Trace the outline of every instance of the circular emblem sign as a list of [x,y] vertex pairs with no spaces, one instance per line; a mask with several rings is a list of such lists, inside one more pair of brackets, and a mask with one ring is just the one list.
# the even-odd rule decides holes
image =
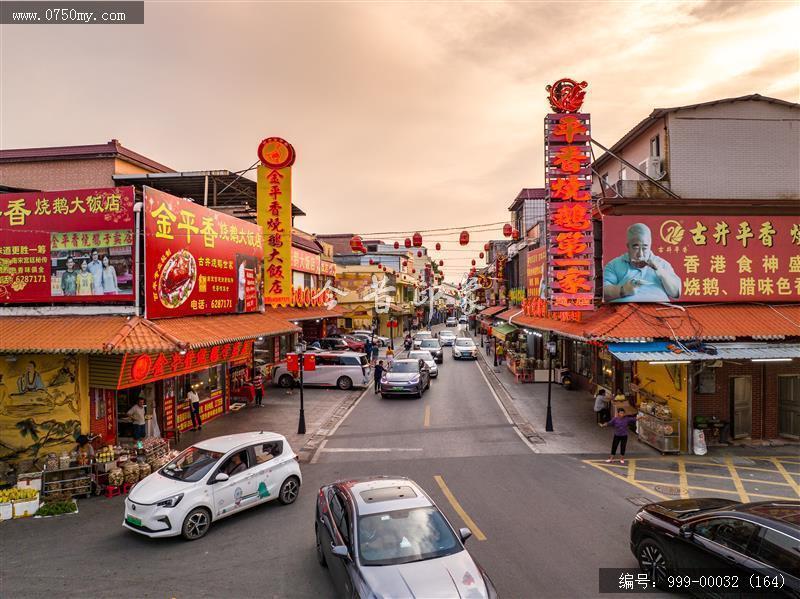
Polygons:
[[144,379],[149,373],[152,361],[149,355],[143,354],[136,358],[131,368],[131,379],[138,381]]
[[293,146],[284,139],[277,137],[270,137],[261,141],[258,148],[258,155],[259,159],[264,166],[274,169],[280,169],[290,167],[294,163],[296,155]]

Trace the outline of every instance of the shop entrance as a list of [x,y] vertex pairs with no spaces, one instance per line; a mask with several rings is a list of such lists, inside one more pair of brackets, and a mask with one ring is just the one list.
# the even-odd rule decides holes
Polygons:
[[734,439],[750,437],[752,430],[752,381],[751,376],[735,376],[730,378],[729,384],[730,406],[730,411],[733,423],[732,427]]
[[795,439],[800,439],[800,375],[778,375],[778,428],[779,435]]

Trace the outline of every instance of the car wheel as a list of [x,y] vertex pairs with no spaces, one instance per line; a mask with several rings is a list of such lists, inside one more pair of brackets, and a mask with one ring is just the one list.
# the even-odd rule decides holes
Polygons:
[[352,388],[353,384],[352,380],[346,376],[341,376],[337,381],[337,387],[342,390],[348,390]]
[[648,578],[653,581],[657,587],[662,588],[671,569],[665,552],[661,544],[652,539],[644,539],[637,545],[637,558],[640,568],[643,572],[648,574]]
[[202,538],[207,533],[211,523],[211,514],[206,508],[195,508],[188,513],[183,523],[181,532],[183,537],[187,540],[196,540]]
[[278,500],[284,505],[292,504],[297,498],[300,488],[300,484],[299,479],[295,476],[291,476],[282,483],[279,491]]
[[327,568],[327,564],[322,546],[319,531],[319,527],[317,523],[315,525],[316,551],[317,561],[323,568]]
[[284,374],[279,377],[279,386],[283,388],[291,388],[294,384],[294,378],[288,374]]

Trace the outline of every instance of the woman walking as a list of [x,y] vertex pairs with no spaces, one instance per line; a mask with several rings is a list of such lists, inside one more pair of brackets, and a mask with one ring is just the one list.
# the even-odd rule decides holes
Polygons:
[[624,459],[629,431],[629,424],[638,419],[638,416],[626,416],[624,408],[618,408],[616,416],[608,422],[599,425],[605,427],[611,425],[614,429],[614,434],[610,457],[605,462],[610,463],[614,461],[618,446],[620,449],[620,464],[625,464]]

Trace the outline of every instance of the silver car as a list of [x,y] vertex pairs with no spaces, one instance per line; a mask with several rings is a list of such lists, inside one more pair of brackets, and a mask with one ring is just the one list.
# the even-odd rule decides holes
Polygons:
[[410,351],[408,357],[411,359],[419,359],[423,360],[429,369],[430,378],[438,378],[438,367],[431,353],[425,349],[420,350],[414,350]]
[[402,359],[396,359],[392,364],[391,368],[383,373],[380,383],[381,398],[385,398],[394,395],[410,395],[422,398],[424,391],[430,387],[430,371],[424,360]]
[[321,487],[317,497],[315,521],[317,559],[322,566],[328,568],[337,593],[343,597],[417,597],[421,598],[448,597],[497,598],[496,591],[488,576],[463,546],[472,533],[468,528],[455,529],[421,487],[407,478],[370,477],[333,483]]
[[445,329],[440,332],[438,336],[441,346],[452,346],[454,343],[457,336],[455,333],[449,330]]

